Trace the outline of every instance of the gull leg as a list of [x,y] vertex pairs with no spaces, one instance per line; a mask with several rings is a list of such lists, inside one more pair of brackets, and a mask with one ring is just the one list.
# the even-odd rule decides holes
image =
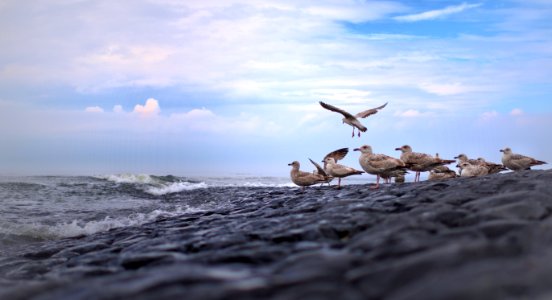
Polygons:
[[355,135],[354,132],[354,128],[353,126],[352,137],[353,139]]
[[371,186],[370,189],[378,189],[379,187],[379,185],[380,175],[377,175],[377,177],[376,184]]
[[359,138],[361,135],[360,130],[357,132]]

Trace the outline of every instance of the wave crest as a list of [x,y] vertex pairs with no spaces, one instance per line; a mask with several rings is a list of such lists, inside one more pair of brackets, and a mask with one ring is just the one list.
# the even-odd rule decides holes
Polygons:
[[191,181],[170,175],[166,176],[159,176],[143,174],[116,174],[112,175],[97,176],[96,178],[103,179],[112,182],[122,184],[133,184],[138,185],[140,189],[149,194],[157,196],[204,188],[208,187],[206,183],[201,181]]
[[0,235],[16,237],[23,239],[46,240],[60,238],[73,237],[85,235],[90,235],[99,232],[104,232],[114,228],[137,226],[154,221],[162,217],[172,217],[194,212],[202,211],[202,209],[185,206],[177,206],[172,210],[154,210],[148,213],[136,213],[123,217],[114,218],[109,216],[99,220],[86,221],[78,220],[51,225],[34,223],[30,224],[19,224],[12,226],[8,224],[4,224],[0,230]]

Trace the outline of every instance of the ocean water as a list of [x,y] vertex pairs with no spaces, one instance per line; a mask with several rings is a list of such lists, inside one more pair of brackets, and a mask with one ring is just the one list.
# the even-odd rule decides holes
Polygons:
[[205,201],[190,203],[185,195],[193,190],[223,187],[294,187],[288,177],[249,177],[243,176],[194,178],[171,176],[157,176],[141,174],[120,174],[116,175],[71,177],[48,176],[30,177],[0,177],[0,256],[7,256],[26,247],[30,247],[37,242],[84,235],[88,235],[118,227],[134,226],[153,221],[161,217],[174,216],[216,208],[230,203],[216,203],[206,197]]

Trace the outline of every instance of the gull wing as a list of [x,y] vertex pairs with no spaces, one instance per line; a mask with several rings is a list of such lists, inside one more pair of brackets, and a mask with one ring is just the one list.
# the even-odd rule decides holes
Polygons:
[[386,103],[378,107],[366,110],[362,112],[357,113],[355,116],[356,117],[365,118],[371,115],[376,114],[379,110],[384,108],[388,103],[386,101]]
[[332,105],[324,103],[325,102],[319,101],[320,105],[324,108],[331,111],[337,112],[341,114],[346,118],[355,118],[354,116],[346,111],[343,110]]
[[347,148],[343,148],[336,150],[329,153],[324,157],[323,161],[324,161],[329,157],[333,157],[336,162],[339,160],[343,159],[348,153],[349,149]]
[[316,167],[318,174],[323,176],[325,177],[329,176],[327,174],[322,167],[311,159],[309,157],[310,162]]

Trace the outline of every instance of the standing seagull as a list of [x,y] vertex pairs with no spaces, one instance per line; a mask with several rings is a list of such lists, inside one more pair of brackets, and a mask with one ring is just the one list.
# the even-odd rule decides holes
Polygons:
[[483,176],[488,174],[488,168],[482,165],[472,164],[470,162],[466,161],[459,164],[460,169],[461,168],[462,172],[460,176],[463,177],[472,177]]
[[377,176],[376,183],[375,185],[371,186],[371,189],[375,189],[379,188],[380,177],[383,177],[386,182],[391,177],[397,177],[406,173],[406,169],[405,164],[402,160],[391,157],[384,154],[374,154],[370,145],[364,145],[359,148],[354,149],[354,151],[360,151],[361,155],[359,158],[359,162],[363,170],[370,174]]
[[420,172],[424,172],[429,171],[440,165],[444,165],[449,164],[454,162],[454,160],[446,160],[439,158],[434,157],[428,154],[422,153],[413,152],[411,147],[408,145],[403,145],[402,147],[394,149],[402,152],[400,159],[404,162],[408,169],[416,172],[414,182],[420,182]]
[[337,177],[338,179],[338,183],[337,187],[339,190],[340,186],[341,178],[343,178],[352,175],[359,175],[365,172],[361,171],[360,171],[350,167],[339,164],[336,163],[334,158],[332,157],[328,157],[324,159],[324,162],[326,166],[325,168],[325,172],[329,175],[333,177]]
[[302,191],[304,191],[306,186],[314,185],[314,184],[326,182],[328,180],[328,176],[322,168],[311,160],[319,172],[316,174],[305,172],[300,170],[300,164],[297,160],[287,165],[292,166],[292,171],[291,169],[290,175],[292,182],[297,185],[302,187]]
[[325,162],[328,157],[330,157],[334,158],[335,162],[339,162],[338,161],[343,159],[348,153],[349,149],[347,148],[342,148],[331,152],[326,155],[323,160],[324,164],[324,170],[326,167],[326,162]]
[[360,112],[355,115],[353,115],[348,112],[336,107],[325,103],[321,101],[319,102],[322,107],[331,111],[337,112],[343,115],[345,117],[341,120],[345,123],[353,127],[352,137],[354,137],[355,126],[358,130],[358,137],[360,137],[360,131],[366,132],[367,128],[361,124],[361,122],[356,118],[365,118],[371,115],[376,114],[379,110],[384,108],[388,104],[386,103],[378,107],[370,109]]
[[501,149],[500,152],[503,152],[502,161],[503,165],[509,169],[515,171],[524,170],[528,170],[532,166],[546,164],[546,162],[542,161],[526,156],[512,153],[512,150],[508,147],[504,148],[506,149]]
[[[335,162],[339,162],[338,161],[343,159],[347,154],[349,150],[348,148],[342,148],[331,152],[326,155],[322,161],[324,164],[322,169],[326,171],[327,163],[327,158],[333,158]],[[330,186],[330,182],[335,178],[332,176],[328,175],[328,179],[327,182]],[[317,165],[314,161],[310,160],[313,164]]]

